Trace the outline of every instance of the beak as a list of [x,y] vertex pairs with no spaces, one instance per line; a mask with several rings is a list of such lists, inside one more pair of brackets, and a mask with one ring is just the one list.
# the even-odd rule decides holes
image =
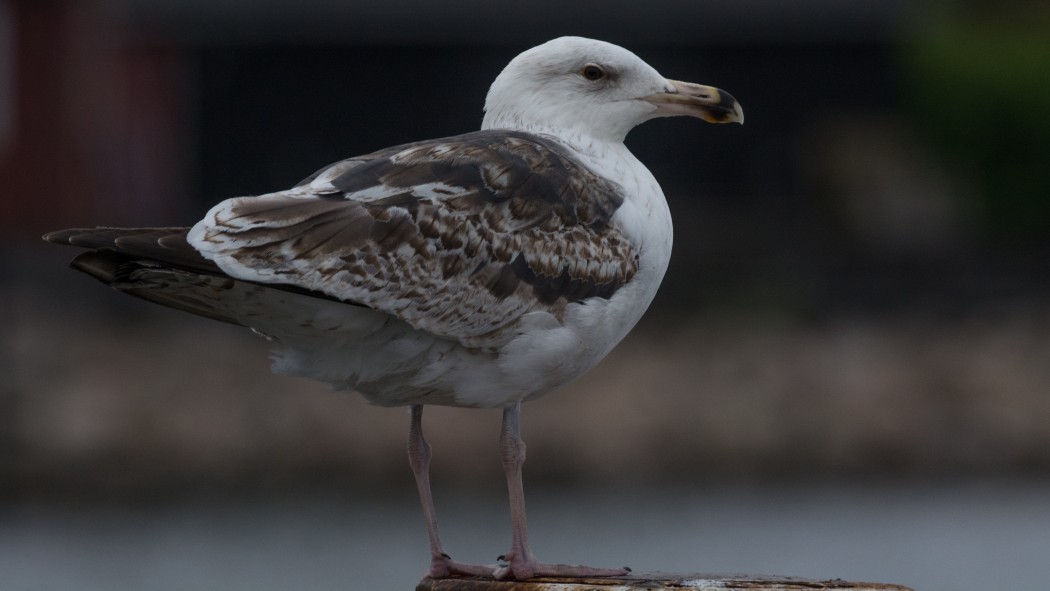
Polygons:
[[735,122],[743,124],[744,116],[742,108],[733,96],[726,92],[714,87],[672,80],[668,80],[673,90],[644,97],[640,99],[656,106],[655,116],[690,116],[700,118],[711,123],[724,123]]

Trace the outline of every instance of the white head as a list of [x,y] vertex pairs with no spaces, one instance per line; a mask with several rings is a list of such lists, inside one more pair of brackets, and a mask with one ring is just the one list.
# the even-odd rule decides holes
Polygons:
[[716,88],[669,80],[628,50],[606,42],[577,37],[561,37],[528,50],[513,59],[493,82],[486,99],[482,129],[510,129],[549,133],[561,136],[574,135],[597,141],[621,142],[633,127],[654,117],[681,115],[696,116],[712,122],[743,121],[743,113],[733,97]]

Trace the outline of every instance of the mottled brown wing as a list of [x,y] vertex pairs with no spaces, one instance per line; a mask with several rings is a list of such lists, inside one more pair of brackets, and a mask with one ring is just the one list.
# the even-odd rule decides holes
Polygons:
[[637,272],[637,250],[610,221],[623,199],[621,188],[593,174],[556,141],[520,132],[484,131],[454,137],[404,145],[334,164],[317,172],[289,191],[228,200],[215,207],[189,234],[189,243],[233,277],[252,281],[289,284],[387,312],[415,327],[474,346],[496,346],[510,337],[502,333],[530,310],[545,310],[560,317],[567,303],[611,296]]

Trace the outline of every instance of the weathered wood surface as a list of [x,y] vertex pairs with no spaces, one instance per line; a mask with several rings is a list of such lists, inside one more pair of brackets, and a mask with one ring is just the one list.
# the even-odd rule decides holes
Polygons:
[[638,573],[623,577],[581,579],[542,577],[522,582],[463,577],[440,579],[423,578],[415,591],[680,591],[685,589],[699,591],[715,590],[722,591],[906,591],[913,591],[901,585],[878,583],[845,581],[840,579],[827,580],[755,575],[676,574],[664,573]]

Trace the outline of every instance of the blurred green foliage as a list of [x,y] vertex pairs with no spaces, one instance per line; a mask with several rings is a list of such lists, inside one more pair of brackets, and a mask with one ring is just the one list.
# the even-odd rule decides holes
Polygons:
[[977,183],[976,196],[988,239],[996,246],[1026,246],[1050,241],[1050,17],[1047,10],[1010,9],[998,4],[986,5],[962,12],[940,5],[937,13],[917,27],[904,52],[907,91],[914,110],[930,139],[962,176]]

